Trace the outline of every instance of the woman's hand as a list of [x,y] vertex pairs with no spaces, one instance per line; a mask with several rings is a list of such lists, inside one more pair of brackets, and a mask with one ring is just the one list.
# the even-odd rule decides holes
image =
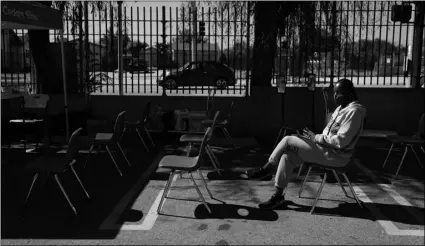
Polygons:
[[313,141],[314,141],[315,137],[316,134],[307,128],[304,128],[303,131],[303,135],[304,137],[309,139]]

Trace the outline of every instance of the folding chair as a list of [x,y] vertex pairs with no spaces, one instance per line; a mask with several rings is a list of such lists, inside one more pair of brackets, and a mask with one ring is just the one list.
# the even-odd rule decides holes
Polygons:
[[[212,149],[209,143],[212,137],[214,130],[216,126],[217,119],[220,112],[221,111],[217,111],[214,116],[213,118],[213,122],[211,128],[211,133],[207,139],[205,145],[205,150],[215,168],[217,172],[221,175],[219,168],[219,164],[218,160],[214,154]],[[185,134],[180,137],[179,141],[183,143],[188,143],[188,147],[187,156],[189,156],[191,151],[192,144],[201,144],[203,140],[203,136],[199,134]]]
[[[217,127],[220,128],[226,137],[228,142],[235,148],[235,146],[229,133],[227,129],[231,116],[232,111],[234,106],[234,101],[232,101],[230,106],[229,111],[226,117],[221,121],[217,121]],[[213,121],[214,120],[208,119],[202,121],[202,124],[208,127],[209,127],[212,125]]]
[[418,127],[418,131],[415,135],[411,136],[405,136],[391,135],[386,137],[391,143],[391,147],[383,164],[382,168],[384,168],[395,145],[399,145],[404,147],[404,152],[401,160],[398,166],[395,177],[396,179],[402,166],[405,158],[409,149],[410,148],[415,156],[418,163],[423,169],[423,166],[414,148],[415,147],[419,147],[425,155],[424,145],[425,147],[424,126],[424,115],[423,113],[419,121]]
[[105,147],[115,166],[120,176],[122,176],[122,173],[115,159],[112,154],[111,148],[118,147],[126,161],[131,168],[131,165],[124,152],[119,142],[120,138],[121,139],[124,126],[124,115],[126,111],[123,111],[118,114],[114,127],[114,133],[97,133],[91,145],[84,167],[86,167],[88,160],[93,149],[96,145],[98,147],[97,152],[99,152],[102,147]]
[[198,155],[194,157],[173,155],[167,155],[162,158],[158,166],[161,168],[171,169],[171,172],[160,202],[157,211],[159,215],[160,213],[164,199],[167,198],[168,192],[171,186],[172,181],[175,174],[179,171],[184,172],[188,172],[191,179],[195,187],[198,194],[207,210],[211,215],[211,211],[203,196],[198,187],[192,175],[192,172],[197,171],[201,177],[206,188],[211,198],[212,198],[212,195],[202,174],[199,169],[202,161],[207,141],[207,139],[211,137],[212,132],[212,128],[208,127],[204,135],[199,151]]
[[[44,132],[45,128],[44,125],[46,121],[49,99],[49,95],[41,94],[37,94],[35,95],[26,95],[22,97],[21,110],[21,116],[17,119],[13,119],[9,120],[9,124],[12,126],[12,130],[15,135],[20,133],[24,135],[22,140],[24,140],[24,149],[26,150],[27,137],[29,128],[35,131],[30,133],[36,137],[37,144],[36,149],[39,144],[39,140],[44,136]],[[37,129],[38,125],[43,125],[43,130]],[[50,133],[49,136],[50,139]]]
[[70,169],[74,175],[86,195],[90,200],[90,196],[83,184],[74,168],[74,164],[76,163],[76,158],[78,154],[79,150],[79,135],[83,128],[79,128],[72,134],[69,140],[66,155],[64,159],[63,156],[44,156],[39,158],[25,166],[25,169],[31,171],[35,171],[31,185],[28,193],[26,197],[24,202],[24,206],[26,205],[29,199],[32,192],[33,188],[41,173],[47,173],[47,179],[52,176],[53,176],[55,180],[66,199],[69,205],[73,211],[75,215],[78,215],[77,211],[66,192],[59,178],[59,174],[63,173]]
[[149,149],[147,145],[142,136],[140,131],[143,130],[143,131],[149,139],[152,144],[153,147],[155,147],[155,144],[146,126],[147,126],[149,118],[150,112],[150,107],[151,103],[152,102],[148,101],[143,112],[142,119],[137,121],[129,122],[131,121],[125,121],[124,126],[123,135],[127,132],[134,131],[138,134],[139,138],[144,146],[147,152],[149,152]]
[[[308,177],[311,170],[313,166],[316,167],[320,168],[324,170],[332,171],[335,177],[338,182],[344,193],[348,198],[355,199],[361,208],[363,208],[363,207],[354,190],[351,183],[346,174],[346,169],[348,165],[352,164],[351,160],[346,166],[342,167],[334,167],[324,166],[319,164],[313,163],[304,163],[304,165],[308,166],[308,170],[303,182],[300,188],[299,192],[299,196],[301,199],[301,196],[303,189]],[[316,206],[319,199],[325,183],[326,181],[327,176],[327,172],[325,172],[320,186],[317,193],[312,207],[310,211],[310,214],[312,214]],[[351,191],[354,196],[354,198],[350,197],[344,188],[339,178],[337,173],[340,173],[345,179]]]

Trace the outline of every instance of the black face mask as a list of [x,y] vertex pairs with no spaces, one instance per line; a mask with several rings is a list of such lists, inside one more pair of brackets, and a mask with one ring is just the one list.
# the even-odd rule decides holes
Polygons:
[[344,107],[348,105],[351,101],[351,96],[347,95],[334,95],[334,100],[337,105],[337,106],[341,106]]

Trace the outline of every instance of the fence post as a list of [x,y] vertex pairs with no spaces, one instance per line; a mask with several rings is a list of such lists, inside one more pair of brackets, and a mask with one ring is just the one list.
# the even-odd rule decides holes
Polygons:
[[[166,7],[164,6],[162,6],[162,31],[163,29],[162,39],[163,49],[166,50],[166,16]],[[162,92],[163,90],[162,96],[167,96],[165,87],[164,86]],[[163,65],[163,78],[165,78],[166,68],[165,70],[165,65]]]
[[425,3],[417,1],[415,4],[415,14],[414,21],[415,19],[414,28],[413,46],[412,75],[412,82],[411,86],[413,87],[420,88],[421,63],[422,59],[422,49],[423,39],[424,31],[423,33],[424,25],[425,7]]
[[191,61],[193,62],[196,61],[196,51],[195,53],[197,42],[197,16],[196,1],[191,1],[192,15],[192,30],[193,30],[191,43],[192,43],[191,47],[192,47],[191,57]]
[[122,26],[122,1],[118,1],[117,4],[118,2],[118,58],[119,82],[119,95],[122,96],[123,94],[123,45]]
[[246,77],[246,88],[245,97],[251,96],[250,95],[250,68],[251,59],[250,56],[250,13],[251,9],[250,1],[248,1],[247,4],[247,52]]
[[334,65],[335,53],[335,42],[336,34],[337,16],[336,6],[336,2],[335,0],[332,4],[332,41],[331,60],[331,69],[330,82],[330,86],[334,86],[333,85],[335,74],[335,69]]

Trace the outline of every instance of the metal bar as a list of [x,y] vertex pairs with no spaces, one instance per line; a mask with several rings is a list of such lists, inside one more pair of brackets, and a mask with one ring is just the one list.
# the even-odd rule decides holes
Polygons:
[[[146,41],[146,14],[145,7],[143,7],[143,43],[147,45],[148,46],[147,42]],[[147,58],[146,53],[148,47],[145,47],[143,53],[143,59],[146,64],[147,67],[148,65],[146,59]],[[146,93],[146,73],[144,73],[144,78],[143,82],[144,88],[144,93]],[[149,71],[151,71],[151,68],[149,68]]]
[[123,94],[123,47],[122,20],[122,1],[118,1],[118,67],[119,91],[119,95],[122,96]]
[[[376,5],[377,1],[374,1],[373,16],[373,23],[372,40],[373,40],[372,45],[372,58],[375,58],[375,49],[374,44],[375,44],[374,40],[375,40],[376,18]],[[373,59],[373,68],[370,75],[370,85],[372,85],[372,79],[375,68],[375,59]],[[379,68],[380,67],[376,68],[379,69]],[[379,60],[379,55],[378,58]]]
[[367,85],[366,84],[367,71],[369,70],[368,64],[369,66],[369,58],[371,54],[373,56],[373,54],[374,53],[370,54],[368,52],[367,46],[368,48],[368,42],[367,42],[369,35],[369,15],[369,8],[370,2],[366,2],[367,6],[366,7],[366,32],[364,57],[365,55],[364,62],[364,78],[363,85]]
[[[387,21],[385,26],[386,28],[385,48],[384,56],[385,58],[384,65],[384,77],[388,76],[387,75],[386,73],[387,71],[388,60],[387,62],[388,48],[389,50],[388,44],[389,22],[390,18],[389,17],[391,13],[390,12],[390,5],[386,6],[388,7],[386,11]],[[385,79],[384,81],[384,86],[385,84]],[[391,61],[392,63],[392,58]],[[390,84],[391,86],[391,83]]]
[[[363,8],[362,1],[359,1],[360,5],[359,14],[360,17],[359,34],[358,46],[359,54],[357,58],[357,67],[358,73],[357,78],[361,77],[360,76],[359,71],[360,73],[361,65],[360,67],[360,62],[362,58],[361,50],[362,36],[362,29],[363,15],[363,11],[362,6]],[[364,74],[364,71],[363,72]],[[359,85],[359,82],[358,83]]]
[[[131,48],[130,48],[133,52],[134,48],[134,42],[135,42],[133,30],[133,21],[134,23],[133,14],[133,8],[131,5],[130,10],[130,24],[131,32],[130,37],[131,35],[131,41],[129,41],[131,45]],[[133,76],[131,78],[131,93],[134,93],[134,71],[132,71]],[[131,63],[134,67],[133,62],[134,64],[134,55],[131,51]],[[139,62],[137,59],[137,66],[138,68],[139,66]],[[137,68],[137,72],[139,75],[139,69]],[[139,38],[137,35],[137,42]],[[138,29],[137,31],[139,31]]]
[[[157,48],[155,54],[156,52],[156,58],[155,56],[156,64],[156,71],[157,69],[156,76],[156,81],[158,81],[159,77],[158,78],[159,67],[160,57],[159,34],[159,9],[160,8],[156,7],[156,20],[155,18],[156,25],[156,42]],[[151,79],[151,89],[153,86],[153,82]],[[157,90],[156,92],[158,92],[158,87]],[[166,47],[162,47],[163,49]],[[151,54],[153,53],[152,51]],[[164,24],[165,26],[165,23]]]
[[[136,11],[137,15],[136,19],[137,27],[137,45],[139,45],[140,41],[140,17],[139,15],[140,11],[139,6],[137,6]],[[137,81],[137,90],[140,95],[140,70],[138,70],[137,73],[138,76]],[[143,54],[145,49],[144,44],[142,44],[141,48],[137,54],[137,62],[138,64],[141,60],[140,59],[140,53],[142,50],[143,48]],[[145,63],[144,65],[145,61],[143,58],[143,62],[142,65],[144,69]],[[144,73],[146,72],[144,71],[143,71]]]
[[[162,6],[162,38],[163,52],[166,52],[166,10],[165,6]],[[163,73],[161,74],[165,75],[166,72],[164,64],[163,65]],[[172,28],[171,24],[172,26],[171,18],[170,19],[170,31]],[[167,91],[163,90],[163,96],[167,95],[164,93]],[[171,13],[171,7],[170,9],[170,15]],[[159,80],[158,76],[157,79],[158,80]],[[158,91],[158,86],[157,89]]]
[[353,4],[353,33],[352,42],[351,46],[352,44],[352,49],[350,62],[351,74],[351,80],[353,80],[353,71],[351,63],[352,59],[353,61],[354,51],[355,42],[354,40],[355,36],[356,22],[356,6],[354,1]]
[[[380,70],[381,46],[382,45],[378,44],[378,51],[377,68],[377,77],[379,81],[380,74]],[[380,19],[381,21],[383,18],[384,6],[384,2],[381,2]],[[381,39],[382,33],[382,23],[380,23],[379,30],[379,36]],[[380,38],[379,40],[381,40]],[[385,85],[385,82],[384,83]]]

